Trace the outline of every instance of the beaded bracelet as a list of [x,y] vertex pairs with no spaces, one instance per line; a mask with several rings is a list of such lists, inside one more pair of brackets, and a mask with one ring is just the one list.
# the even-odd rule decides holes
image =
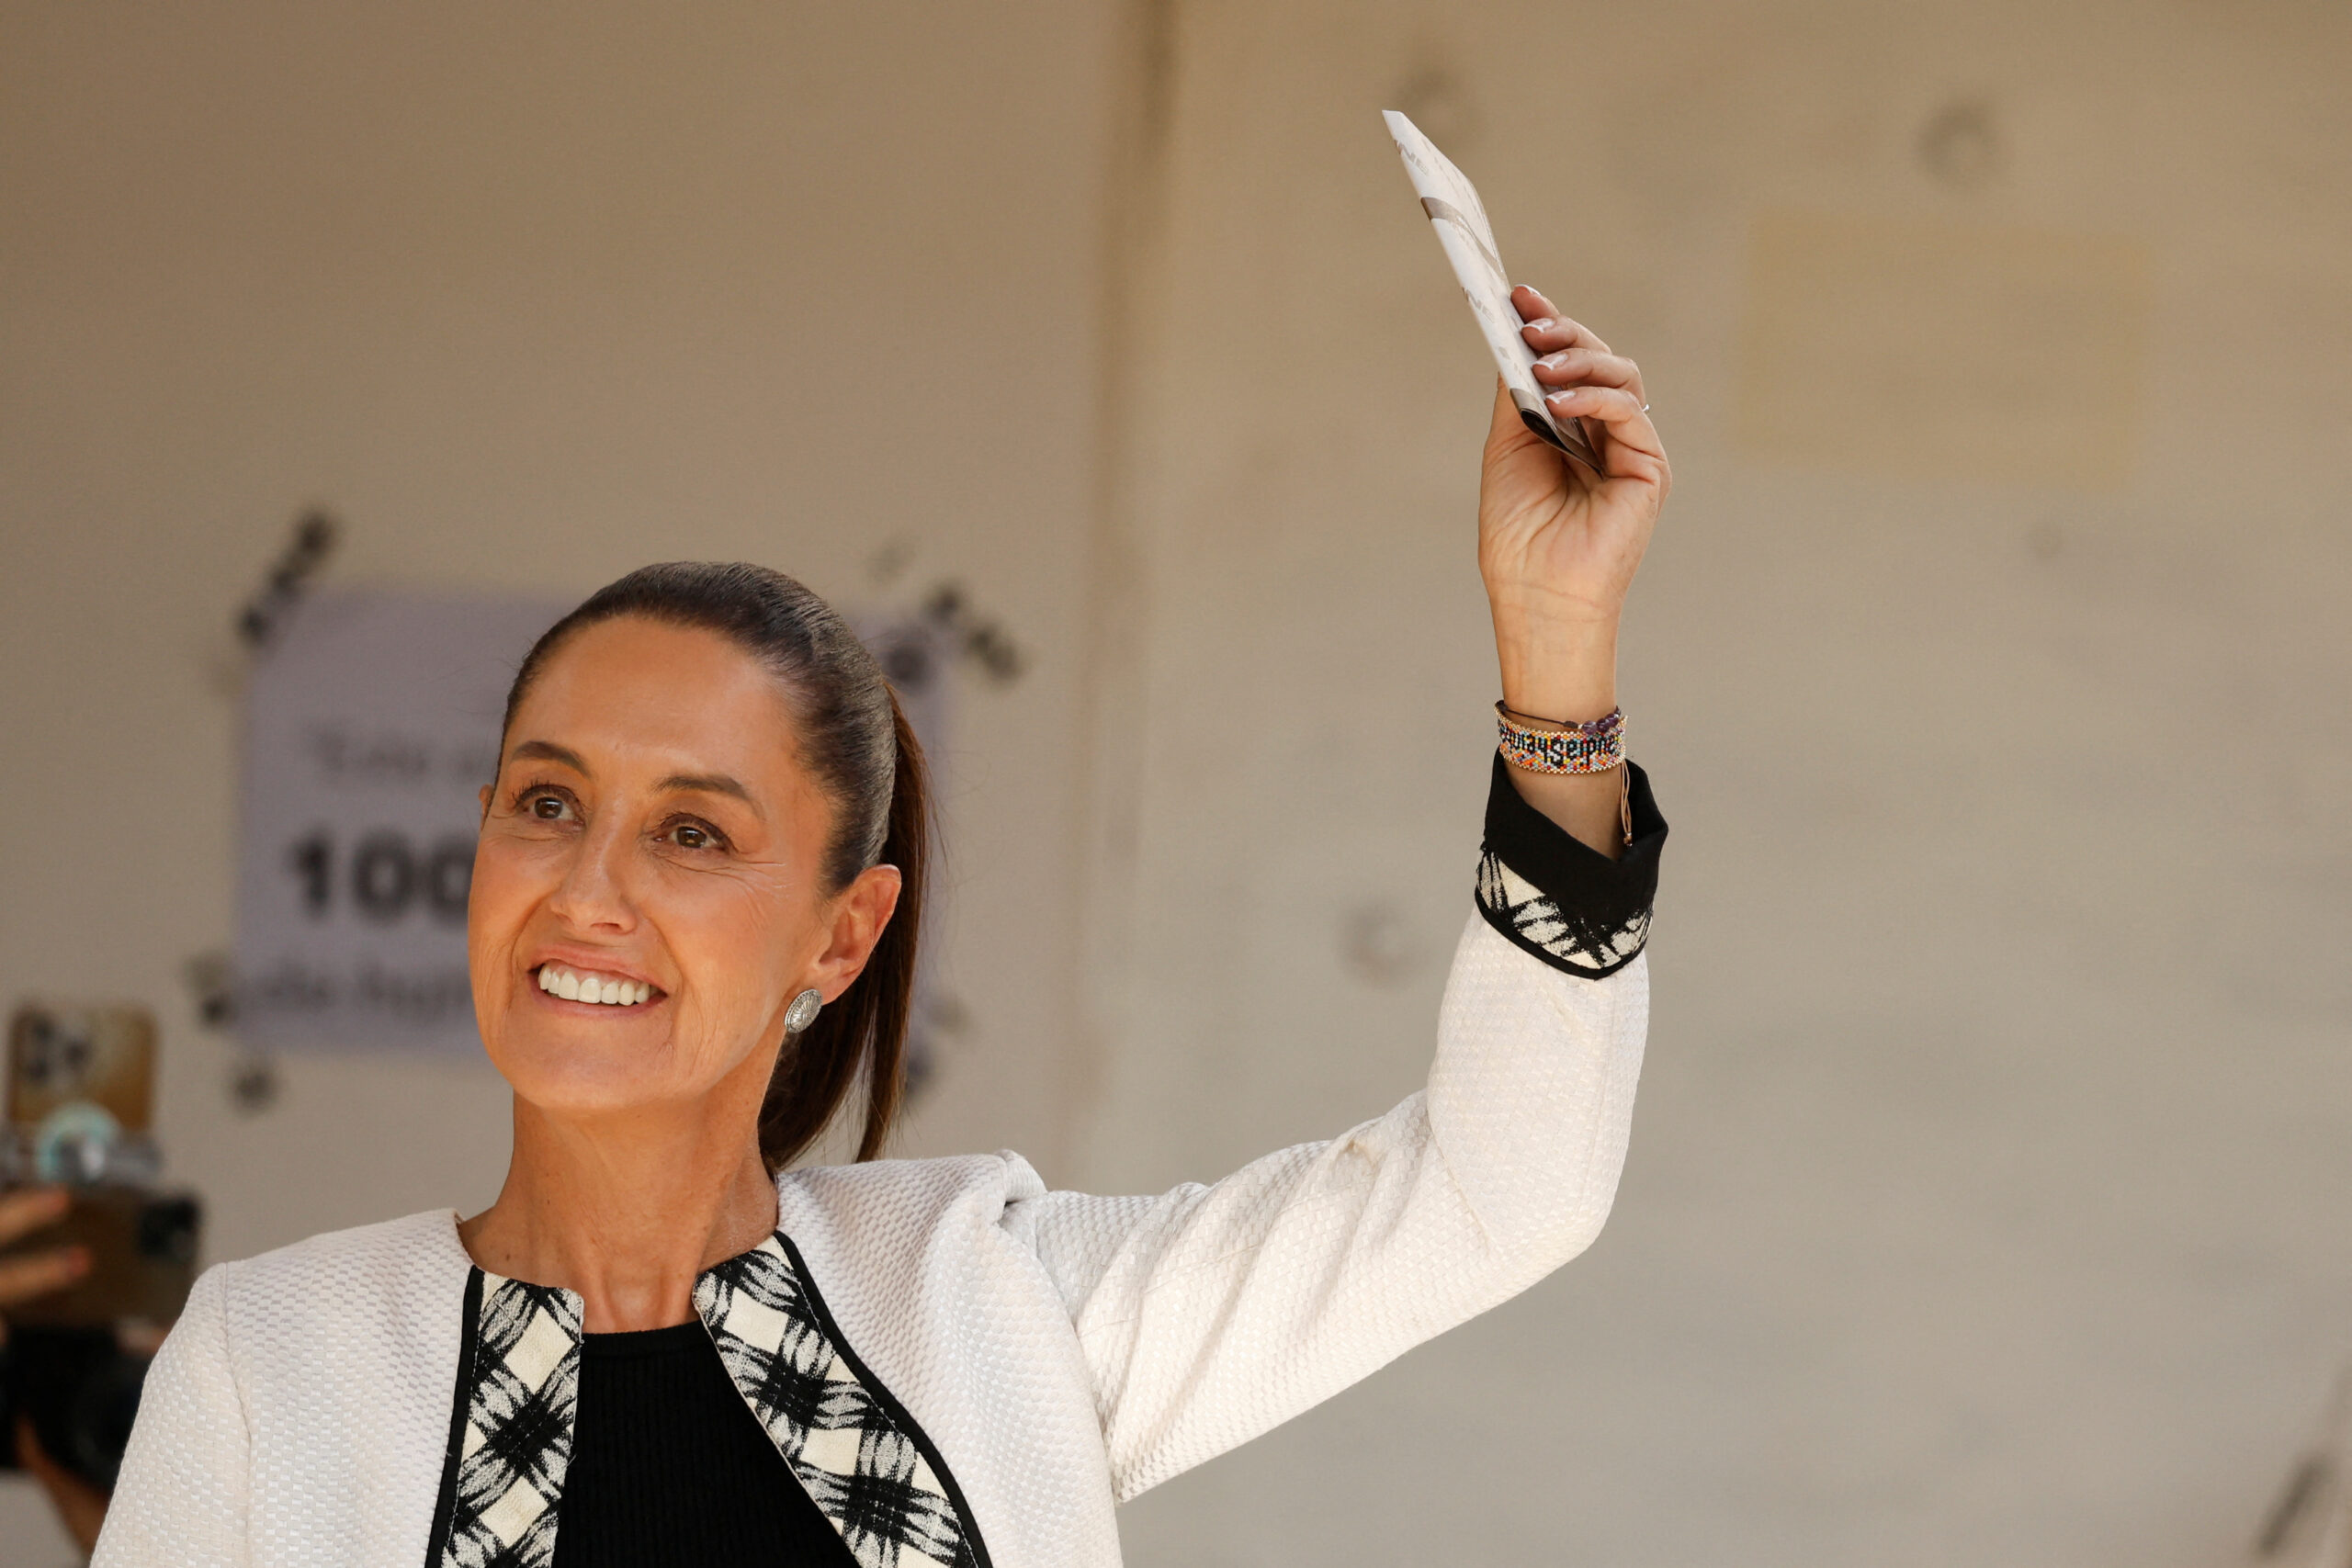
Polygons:
[[1502,756],[1509,764],[1534,773],[1551,774],[1597,773],[1619,767],[1624,760],[1624,716],[1620,708],[1595,721],[1562,725],[1557,728],[1538,729],[1515,722],[1511,710],[1499,701],[1496,703]]

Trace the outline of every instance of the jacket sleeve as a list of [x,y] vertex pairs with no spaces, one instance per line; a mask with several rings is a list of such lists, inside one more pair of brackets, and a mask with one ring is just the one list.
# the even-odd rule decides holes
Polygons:
[[1329,1141],[1272,1154],[1210,1187],[1192,1183],[1154,1198],[1102,1198],[1055,1191],[1012,1205],[1003,1223],[1034,1248],[1070,1312],[1094,1386],[1117,1496],[1123,1501],[1304,1411],[1424,1340],[1521,1291],[1588,1247],[1608,1213],[1624,1156],[1648,1010],[1645,942],[1665,826],[1637,770],[1628,777],[1635,838],[1614,863],[1577,843],[1522,802],[1497,763],[1475,912],[1460,942],[1442,1006],[1436,1055],[1427,1087],[1388,1113]]
[[227,1338],[226,1269],[218,1266],[202,1275],[146,1376],[134,1428],[95,1555],[92,1568],[232,1568],[244,1563],[248,1437],[243,1402],[232,1371]]

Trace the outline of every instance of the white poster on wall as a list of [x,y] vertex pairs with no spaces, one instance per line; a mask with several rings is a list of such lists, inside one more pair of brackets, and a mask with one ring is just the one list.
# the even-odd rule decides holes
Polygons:
[[249,686],[244,750],[236,954],[240,1032],[254,1048],[478,1051],[466,964],[465,912],[479,818],[478,790],[493,777],[504,690],[533,639],[567,607],[548,602],[337,590],[302,601],[258,665]]

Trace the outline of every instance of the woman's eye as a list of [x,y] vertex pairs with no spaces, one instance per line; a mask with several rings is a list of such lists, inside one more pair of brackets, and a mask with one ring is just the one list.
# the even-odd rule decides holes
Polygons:
[[532,818],[549,822],[566,820],[570,815],[569,803],[561,796],[550,792],[541,792],[526,796],[520,804],[524,814]]
[[678,825],[673,831],[673,840],[682,848],[692,850],[715,848],[718,845],[716,836],[705,829],[691,823]]

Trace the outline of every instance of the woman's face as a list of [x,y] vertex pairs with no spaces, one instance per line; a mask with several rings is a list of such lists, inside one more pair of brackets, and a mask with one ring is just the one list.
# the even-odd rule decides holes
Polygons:
[[477,1016],[491,1058],[523,1100],[542,1110],[595,1114],[700,1101],[723,1084],[764,1086],[791,998],[811,985],[830,1002],[856,977],[896,903],[898,873],[877,866],[830,897],[822,872],[835,809],[797,757],[794,717],[775,675],[718,634],[623,617],[578,631],[545,664],[516,710],[485,808],[468,910],[469,964]]

